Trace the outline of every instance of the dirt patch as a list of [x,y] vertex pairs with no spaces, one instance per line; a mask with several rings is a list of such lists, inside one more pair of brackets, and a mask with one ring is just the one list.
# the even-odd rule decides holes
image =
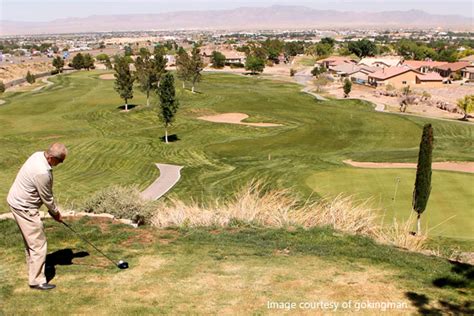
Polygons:
[[5,103],[7,102],[5,100],[1,100],[0,98],[0,105],[4,104]]
[[198,119],[218,123],[225,123],[242,125],[262,127],[267,127],[282,126],[282,124],[266,123],[248,123],[240,122],[243,120],[248,118],[249,116],[243,113],[226,113],[217,115],[209,116],[204,116],[198,117]]
[[[474,173],[474,162],[433,162],[432,165],[432,169],[436,170],[453,171],[470,173]],[[352,166],[362,168],[393,168],[416,168],[418,164],[414,163],[387,163],[365,162],[358,162],[350,160],[344,160],[343,162]]]
[[129,237],[128,239],[121,243],[121,245],[127,247],[137,243],[141,244],[145,244],[148,245],[154,243],[155,239],[155,235],[153,233],[146,229],[133,229],[135,230],[130,230],[135,233],[134,235]]
[[113,80],[115,79],[114,74],[102,74],[104,75],[100,75],[99,78],[99,79],[106,80]]

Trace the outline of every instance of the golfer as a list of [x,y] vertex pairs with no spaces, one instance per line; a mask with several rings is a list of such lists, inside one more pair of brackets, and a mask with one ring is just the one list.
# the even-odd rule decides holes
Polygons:
[[62,221],[60,212],[54,200],[52,188],[53,186],[53,179],[52,168],[58,165],[64,161],[67,155],[67,150],[64,144],[58,143],[53,143],[46,152],[37,152],[30,156],[21,168],[8,194],[7,201],[23,237],[25,245],[28,268],[30,288],[41,290],[47,290],[55,288],[55,285],[48,284],[45,275],[45,263],[47,252],[47,242],[39,212],[39,208],[44,204],[48,209],[50,215],[58,222]]

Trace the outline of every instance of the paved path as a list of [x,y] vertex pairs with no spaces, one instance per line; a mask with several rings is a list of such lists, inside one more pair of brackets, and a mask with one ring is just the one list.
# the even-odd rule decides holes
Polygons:
[[308,86],[311,81],[312,79],[313,81],[313,77],[311,73],[311,69],[306,69],[304,70],[299,72],[294,75],[294,78],[297,83],[302,85],[306,87],[301,90],[301,91],[305,93],[309,94],[313,96],[318,100],[323,101],[327,101],[328,99],[323,97],[320,95],[311,91],[311,88]]
[[149,200],[157,200],[169,191],[179,180],[181,176],[180,171],[183,167],[183,166],[172,165],[168,164],[156,164],[156,165],[160,171],[160,176],[146,189],[141,193],[142,198]]

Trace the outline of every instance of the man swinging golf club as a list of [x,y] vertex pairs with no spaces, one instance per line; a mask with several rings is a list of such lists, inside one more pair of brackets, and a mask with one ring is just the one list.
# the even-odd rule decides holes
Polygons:
[[54,143],[45,151],[37,152],[30,156],[21,168],[8,194],[7,201],[23,237],[25,245],[29,276],[29,284],[31,288],[41,290],[47,290],[55,288],[55,285],[48,284],[45,275],[45,263],[47,252],[47,242],[39,212],[39,208],[44,204],[48,209],[49,214],[58,222],[62,222],[61,215],[57,206],[55,203],[52,189],[53,185],[53,179],[52,168],[58,165],[64,161],[67,155],[67,150],[64,144],[58,143]]

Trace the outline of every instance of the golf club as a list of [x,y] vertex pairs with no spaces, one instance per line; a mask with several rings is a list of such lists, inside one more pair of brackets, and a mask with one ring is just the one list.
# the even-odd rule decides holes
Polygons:
[[84,237],[76,231],[73,228],[63,221],[61,221],[62,223],[79,237],[84,241],[94,248],[96,250],[120,269],[126,269],[129,267],[127,262],[122,260],[118,261],[117,263],[99,249],[94,245],[90,242]]

